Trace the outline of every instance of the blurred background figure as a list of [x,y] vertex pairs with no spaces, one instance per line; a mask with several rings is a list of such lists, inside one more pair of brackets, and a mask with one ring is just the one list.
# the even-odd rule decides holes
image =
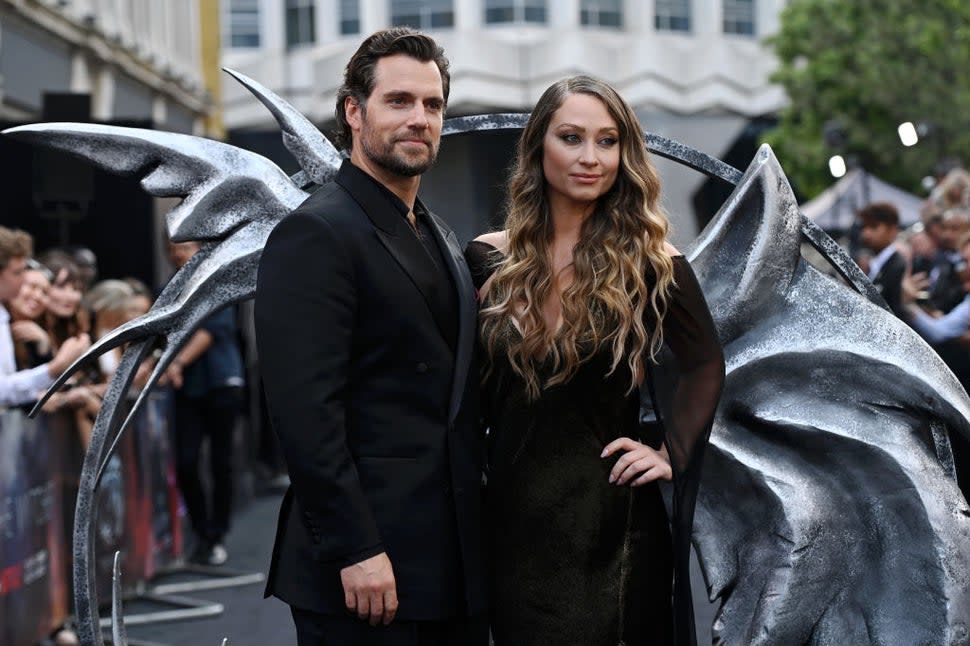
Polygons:
[[[26,232],[0,227],[0,406],[7,406],[25,404],[36,400],[41,392],[48,388],[55,379],[89,347],[90,341],[85,333],[65,337],[60,344],[51,351],[53,355],[49,361],[18,370],[11,317],[9,313],[10,303],[19,297],[27,274],[28,262],[33,250],[32,238]],[[36,343],[44,345],[44,335],[28,324],[17,327],[25,343]],[[35,295],[24,298],[20,306],[32,311],[40,311],[35,289],[43,289],[41,281],[35,281],[36,287],[29,288]]]
[[53,277],[48,293],[48,305],[43,324],[50,337],[55,352],[65,340],[82,332],[87,333],[90,328],[86,313],[81,310],[80,305],[83,292],[79,270],[69,255],[59,250],[50,250],[41,255],[37,260],[51,271]]
[[[930,307],[921,307],[917,301],[927,281],[922,275],[907,276],[903,282],[903,298],[911,325],[927,340],[957,377],[964,388],[970,392],[970,233],[963,236],[956,244],[959,260],[954,271],[955,280],[959,281],[963,294],[962,300],[947,313]],[[970,500],[970,443],[958,434],[952,434],[950,438],[959,485],[965,496]]]
[[33,259],[28,259],[27,268],[23,275],[23,282],[17,296],[9,301],[10,326],[14,343],[18,370],[33,368],[49,361],[53,355],[49,336],[40,323],[47,310],[48,293],[53,275],[48,269]]
[[956,207],[965,207],[970,206],[970,172],[960,167],[956,167],[949,170],[940,182],[935,186],[930,195],[929,200],[943,211]]
[[887,202],[878,202],[867,205],[857,215],[860,225],[860,243],[873,254],[869,261],[867,272],[870,279],[882,295],[892,311],[897,317],[906,318],[901,296],[902,282],[907,266],[905,259],[895,244],[899,231],[899,215],[895,206]]
[[935,263],[928,273],[929,285],[929,303],[934,309],[944,313],[948,312],[962,301],[965,293],[959,274],[960,267],[964,262],[959,251],[960,240],[970,231],[970,209],[963,207],[955,207],[943,212],[938,241],[940,252]]
[[[175,389],[175,433],[177,477],[196,539],[196,545],[190,557],[192,561],[212,565],[222,565],[229,557],[223,541],[229,526],[232,495],[232,479],[233,433],[241,410],[243,386],[243,362],[239,348],[235,308],[229,307],[208,318],[180,352],[167,373],[168,378]],[[170,243],[169,255],[172,265],[179,269],[199,250],[198,243]],[[206,492],[200,471],[207,468],[207,479],[211,484],[211,492]],[[208,461],[203,460],[203,442],[208,437]]]
[[903,252],[908,256],[910,271],[914,274],[922,273],[927,275],[937,263],[942,251],[941,242],[942,216],[943,211],[927,198],[920,209],[920,221],[902,233],[904,241]]
[[[89,313],[92,340],[96,341],[117,327],[130,320],[130,309],[135,293],[132,287],[125,281],[112,279],[98,282],[84,296],[81,307]],[[121,360],[122,348],[119,347],[100,355],[98,359],[102,382],[110,379]]]

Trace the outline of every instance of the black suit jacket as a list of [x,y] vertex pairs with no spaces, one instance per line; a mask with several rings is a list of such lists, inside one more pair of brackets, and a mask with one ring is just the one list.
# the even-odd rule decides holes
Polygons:
[[[346,160],[334,182],[322,187],[276,227],[265,246],[260,264],[255,307],[257,345],[271,422],[280,440],[292,483],[282,506],[267,591],[296,607],[324,613],[346,613],[339,569],[386,550],[393,565],[400,604],[398,618],[415,620],[439,619],[485,610],[480,521],[483,440],[478,431],[478,378],[473,355],[477,309],[474,288],[456,235],[429,211],[430,229],[448,267],[438,268],[401,213],[402,201]],[[439,290],[456,289],[457,312],[448,312]],[[449,317],[458,337],[448,342]]]
[[902,303],[902,282],[906,269],[906,261],[897,250],[888,258],[872,281],[894,314],[903,320],[907,320],[908,316]]

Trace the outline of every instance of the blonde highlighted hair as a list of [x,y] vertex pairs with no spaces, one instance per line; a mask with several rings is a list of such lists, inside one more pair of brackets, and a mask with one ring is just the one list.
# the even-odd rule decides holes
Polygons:
[[[506,353],[513,370],[525,381],[529,398],[536,399],[543,388],[567,382],[601,346],[610,346],[613,355],[610,374],[626,359],[632,376],[630,392],[639,385],[643,360],[654,357],[662,342],[662,323],[673,282],[673,264],[663,245],[670,225],[659,204],[660,178],[649,160],[641,127],[633,110],[610,85],[584,75],[557,81],[543,93],[520,137],[509,186],[506,224],[509,242],[507,255],[499,261],[479,316],[489,367],[500,335],[511,333]],[[543,141],[553,115],[569,95],[584,94],[601,100],[618,126],[621,164],[614,185],[600,197],[585,223],[573,252],[574,282],[561,294],[563,324],[559,330],[550,329],[542,314],[542,304],[556,293],[549,249],[553,234],[543,170]],[[547,361],[552,374],[543,384],[537,369]],[[518,323],[519,335],[508,329],[513,319]]]

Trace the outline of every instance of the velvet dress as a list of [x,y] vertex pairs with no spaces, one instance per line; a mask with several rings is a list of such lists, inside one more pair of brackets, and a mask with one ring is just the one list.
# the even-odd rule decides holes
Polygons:
[[[491,628],[496,646],[636,646],[695,643],[688,574],[690,530],[702,458],[724,377],[723,358],[711,317],[692,270],[682,255],[674,259],[675,283],[663,322],[665,357],[658,366],[644,358],[647,376],[639,390],[628,393],[632,375],[624,360],[611,375],[612,348],[600,348],[567,383],[543,388],[538,399],[529,401],[524,382],[510,366],[504,350],[520,332],[509,320],[496,345],[491,369],[483,383],[483,400],[488,436],[488,462],[485,522],[489,563],[489,601]],[[674,473],[672,516],[669,521],[658,482],[637,487],[609,484],[608,477],[621,452],[605,459],[599,454],[610,441],[625,436],[653,444],[640,423],[642,398],[661,422]],[[477,241],[469,244],[465,254],[478,289],[495,268],[497,249]],[[539,365],[539,379],[549,378],[551,366]]]

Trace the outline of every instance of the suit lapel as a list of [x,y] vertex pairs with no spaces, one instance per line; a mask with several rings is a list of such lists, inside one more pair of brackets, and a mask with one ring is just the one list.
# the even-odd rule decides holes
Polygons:
[[399,233],[395,235],[379,229],[375,230],[376,236],[411,280],[421,294],[433,317],[442,335],[447,338],[445,331],[447,322],[442,319],[447,315],[446,309],[438,295],[444,276],[439,274],[436,266],[421,242],[403,221]]
[[419,291],[432,314],[440,331],[444,334],[443,318],[445,309],[437,295],[440,284],[435,264],[404,218],[407,207],[387,189],[349,161],[345,159],[335,179],[359,205],[375,226],[376,236]]
[[453,231],[442,226],[436,216],[429,211],[429,219],[435,238],[458,292],[459,327],[453,374],[452,388],[449,407],[449,423],[454,421],[461,404],[473,352],[477,321],[478,309],[476,295],[471,276],[464,258],[463,252]]

